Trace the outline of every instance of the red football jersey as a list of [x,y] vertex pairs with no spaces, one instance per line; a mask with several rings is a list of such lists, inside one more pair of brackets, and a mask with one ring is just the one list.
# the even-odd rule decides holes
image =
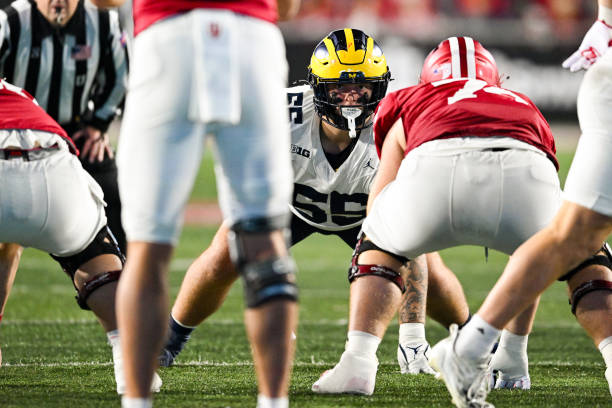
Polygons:
[[199,8],[226,9],[237,13],[259,18],[274,23],[278,20],[277,0],[212,0],[134,0],[133,8],[134,22],[134,30],[136,35],[152,24],[159,20],[172,15],[185,12]]
[[66,139],[70,148],[73,153],[78,154],[78,151],[62,127],[41,108],[30,94],[26,91],[5,81],[0,79],[0,129],[27,129],[44,131],[56,134]]
[[510,137],[530,144],[542,150],[558,168],[554,139],[547,122],[538,109],[525,95],[516,92],[490,85],[480,80],[458,79],[449,79],[408,87],[389,94],[380,103],[376,112],[374,126],[375,143],[380,157],[383,141],[392,126],[400,117],[402,119],[406,142],[405,154],[424,143],[436,139],[470,136],[484,137],[497,136]]

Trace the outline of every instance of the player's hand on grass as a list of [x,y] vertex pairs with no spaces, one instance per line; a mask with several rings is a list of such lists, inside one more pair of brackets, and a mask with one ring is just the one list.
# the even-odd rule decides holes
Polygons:
[[529,390],[531,384],[528,369],[528,359],[526,353],[510,351],[505,347],[497,347],[497,348],[489,364],[489,368],[491,375],[489,380],[491,388],[500,389],[514,389]]
[[436,375],[437,373],[429,366],[429,353],[431,349],[427,341],[421,343],[403,344],[398,345],[397,357],[400,368],[401,374],[418,374],[422,373]]
[[76,141],[81,138],[86,138],[83,146],[80,150],[81,157],[87,160],[91,163],[96,161],[99,162],[103,161],[106,156],[113,159],[113,153],[109,138],[107,134],[91,126],[86,126],[86,127],[76,132],[72,135],[72,139]]

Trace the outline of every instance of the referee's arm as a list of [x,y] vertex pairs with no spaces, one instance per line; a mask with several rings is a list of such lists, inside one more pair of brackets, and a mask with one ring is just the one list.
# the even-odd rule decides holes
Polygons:
[[100,44],[102,50],[100,67],[96,75],[96,82],[100,87],[93,98],[94,106],[94,112],[87,124],[95,128],[105,132],[117,113],[118,109],[124,98],[127,86],[128,64],[126,48],[125,43],[126,39],[120,27],[116,11],[109,11],[109,33],[108,37],[104,42]]
[[11,47],[10,40],[10,30],[8,22],[8,17],[6,13],[2,10],[0,10],[0,78],[5,77],[4,66],[5,61],[10,52]]

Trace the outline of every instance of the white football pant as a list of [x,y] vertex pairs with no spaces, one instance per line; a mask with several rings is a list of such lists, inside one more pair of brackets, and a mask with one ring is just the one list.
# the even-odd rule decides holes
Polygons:
[[290,145],[287,103],[284,90],[288,71],[282,35],[275,25],[259,19],[238,15],[226,10],[199,9],[157,22],[136,37],[129,87],[118,152],[119,185],[123,208],[122,219],[128,240],[176,244],[181,229],[183,212],[192,189],[204,150],[205,134],[213,136],[219,198],[224,217],[231,223],[241,219],[286,214],[291,197],[293,177],[289,154]]
[[588,69],[583,79],[578,96],[578,115],[582,133],[565,185],[563,197],[564,199],[586,207],[601,214],[612,216],[612,163],[610,159],[612,155],[612,50],[608,49],[607,53]]
[[46,147],[57,143],[60,149],[46,152],[38,159],[28,161],[21,157],[8,159],[0,158],[0,242],[17,243],[25,247],[32,247],[59,256],[68,256],[81,252],[92,242],[96,235],[107,223],[104,209],[103,192],[97,183],[82,167],[77,157],[69,151],[66,141],[59,136],[52,133],[27,130],[0,130],[0,148],[8,147],[30,149],[36,146]]
[[[520,244],[549,223],[558,209],[560,198],[559,182],[555,167],[543,152],[528,144],[509,138],[489,138],[465,137],[430,141],[413,150],[404,158],[395,180],[385,187],[374,201],[372,209],[365,221],[363,229],[368,237],[381,248],[412,259],[421,254],[461,245],[480,245],[511,254]],[[501,148],[509,148],[502,151],[492,151]]]

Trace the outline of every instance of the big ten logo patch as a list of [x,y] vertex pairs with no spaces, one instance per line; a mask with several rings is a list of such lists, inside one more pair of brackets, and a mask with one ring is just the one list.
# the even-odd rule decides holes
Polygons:
[[306,158],[310,158],[311,154],[312,153],[308,150],[296,145],[292,144],[291,145],[291,153],[300,155]]
[[296,124],[300,124],[303,123],[303,114],[302,110],[303,100],[303,93],[287,93],[288,102],[289,110],[289,121]]

